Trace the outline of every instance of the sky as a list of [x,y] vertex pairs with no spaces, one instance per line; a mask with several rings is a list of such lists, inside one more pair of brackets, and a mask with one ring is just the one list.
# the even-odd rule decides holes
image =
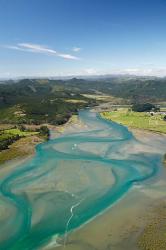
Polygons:
[[55,76],[84,75],[113,74],[157,75],[160,76],[166,75],[166,0],[0,0],[0,78],[44,76],[44,77]]

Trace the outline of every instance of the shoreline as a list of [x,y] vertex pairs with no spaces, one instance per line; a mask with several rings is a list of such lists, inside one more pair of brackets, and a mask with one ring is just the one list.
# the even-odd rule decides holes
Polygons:
[[[152,119],[153,116],[148,116],[148,121],[147,118],[147,113],[145,112],[131,112],[131,115],[129,112],[130,115],[124,111],[116,111],[108,112],[110,111],[103,112],[105,111],[99,111],[100,116],[104,119],[108,120],[109,121],[115,122],[126,127],[131,130],[134,129],[139,129],[144,131],[148,131],[154,133],[165,135],[166,135],[166,130],[164,129],[165,127],[166,126],[164,121],[160,119],[162,118],[161,117],[157,117],[156,121],[154,118]],[[139,117],[138,115],[139,113]]]
[[[25,160],[34,156],[35,152],[35,147],[39,144],[43,142],[44,142],[44,138],[41,137],[36,135],[32,135],[32,136],[21,138],[17,141],[11,144],[8,149],[0,151],[0,156],[1,158],[0,163],[0,167],[4,166],[11,163],[15,160],[19,162],[20,159],[20,161]],[[65,123],[62,125],[58,125],[58,126],[47,124],[43,124],[39,126],[37,124],[37,127],[39,127],[43,125],[48,127],[51,132],[51,137],[55,138],[64,133],[70,126],[75,125],[77,126],[80,125],[80,122],[78,118],[78,115],[72,115],[70,119]],[[36,125],[32,125],[33,127]],[[5,160],[2,159],[5,158]]]
[[[148,248],[143,248],[145,243],[146,236],[149,232],[149,226],[148,226],[156,215],[155,212],[159,206],[161,207],[163,203],[162,198],[166,196],[161,192],[158,198],[158,192],[155,190],[155,195],[152,192],[157,185],[162,186],[161,179],[164,181],[163,175],[162,178],[151,180],[150,187],[144,183],[142,185],[136,184],[125,194],[112,205],[90,220],[76,229],[68,233],[65,248],[67,250],[105,250],[109,249],[114,250],[121,250],[126,249],[131,250],[146,249]],[[77,126],[82,128],[83,124],[79,123],[78,118],[74,121],[68,121],[65,125],[58,126],[59,130],[58,132],[56,126],[52,136],[55,138],[61,134],[66,133],[72,129],[73,131]],[[162,135],[140,129],[129,129],[137,139],[146,142],[151,140],[151,136],[158,137]],[[60,246],[51,245],[49,241],[48,246],[43,246],[42,249],[59,250],[64,249],[64,245]],[[60,242],[56,237],[56,243],[59,243],[63,242],[63,237],[60,237]],[[11,171],[10,167],[4,169],[4,173]],[[32,157],[34,154],[30,154],[25,160]],[[19,162],[24,159],[20,158],[15,160]],[[156,200],[158,204],[156,206]],[[146,218],[148,214],[150,216]],[[158,250],[156,247],[154,250]]]
[[44,139],[40,137],[35,135],[36,136],[32,136],[21,138],[17,141],[11,144],[8,149],[6,149],[0,152],[0,158],[1,156],[0,163],[0,168],[8,163],[10,164],[10,161],[16,160],[20,161],[29,157],[32,157],[35,153],[35,148],[38,144],[43,142],[44,140]]
[[130,131],[134,131],[133,132],[138,130],[139,131],[144,132],[151,133],[159,135],[164,135],[166,138],[166,133],[158,131],[147,129],[139,128],[125,125],[121,124],[121,125],[126,126]]
[[[163,193],[158,194],[158,186],[163,188],[165,191],[166,183],[164,188],[161,183],[165,180],[161,172],[156,178],[144,183],[140,186],[136,184],[122,197],[119,199],[112,205],[103,211],[92,219],[73,231],[69,232],[65,249],[68,250],[105,250],[109,249],[114,250],[118,250],[129,249],[127,250],[151,249],[158,250],[155,245],[159,246],[159,236],[154,242],[146,239],[149,232],[149,226],[155,218],[161,216],[157,213],[159,208],[163,207],[166,199],[166,195]],[[127,128],[133,133],[137,140],[142,141],[145,143],[151,140],[151,136],[157,137],[163,137],[163,134],[153,132],[142,129]],[[54,249],[59,250],[63,249],[64,246],[58,246],[48,249],[52,250]],[[59,243],[64,242],[62,237],[60,241],[56,241]],[[152,193],[153,188],[155,188],[154,192],[155,194]],[[154,234],[152,238],[156,236]],[[153,248],[146,248],[151,247]]]
[[[38,136],[29,136],[28,139],[30,138],[33,140],[27,140],[27,143],[26,140],[28,138],[22,138],[15,142],[9,146],[9,149],[4,150],[0,152],[0,157],[2,154],[2,157],[4,153],[8,154],[9,151],[10,153],[10,147],[11,149],[14,147],[19,148],[19,144],[21,147],[21,143],[20,142],[24,141],[25,145],[23,145],[29,149],[25,152],[24,150],[20,150],[16,156],[15,158],[15,156],[3,161],[1,162],[0,160],[0,166],[1,166],[7,163],[10,163],[10,161],[17,160],[21,159],[19,160],[25,159],[28,157],[32,157],[35,153],[35,149],[36,145],[40,144],[40,143],[44,142],[44,139]],[[46,126],[47,126],[52,133],[51,134],[51,138],[55,138],[64,133],[69,127],[73,125],[77,127],[81,127],[84,125],[79,121],[78,116],[79,115],[72,115],[68,121],[62,125],[58,125],[42,124]],[[164,136],[166,137],[166,134],[158,131],[151,130],[124,125],[122,124],[124,126],[128,128],[128,130],[132,132],[136,138],[139,137],[138,134],[143,133],[147,134],[154,135],[154,134]],[[95,112],[98,112],[102,119],[104,119],[109,120],[100,115],[102,114],[98,111],[97,111],[94,109]],[[166,166],[166,161],[164,157],[164,163]]]
[[[129,128],[128,126],[129,131],[131,131],[134,135],[137,140],[141,139],[140,138],[145,141],[147,136],[155,136],[159,137],[159,136],[163,137],[164,135],[166,141],[166,134],[164,133],[159,133],[147,130],[136,128]],[[163,164],[165,168],[166,166],[166,151],[163,156]]]
[[[131,132],[134,134],[135,138],[139,140],[141,136],[142,141],[144,138],[144,136],[160,136],[165,137],[165,141],[166,139],[166,133],[162,132],[149,129],[141,128],[136,128],[138,127],[123,124],[120,122],[109,119],[108,119],[101,114],[102,112],[100,111],[98,112],[102,119],[103,119],[117,123],[124,126]],[[166,168],[166,151],[163,156],[163,164]]]

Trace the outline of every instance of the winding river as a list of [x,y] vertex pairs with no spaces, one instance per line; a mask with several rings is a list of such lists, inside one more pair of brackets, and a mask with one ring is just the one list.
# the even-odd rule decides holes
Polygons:
[[146,146],[141,144],[126,127],[110,122],[103,120],[97,113],[86,110],[79,112],[80,119],[84,126],[76,130],[70,130],[59,137],[38,145],[36,148],[36,154],[32,159],[20,164],[0,180],[0,249],[21,249],[28,250],[39,249],[48,243],[54,235],[64,235],[64,245],[66,238],[67,232],[78,227],[100,213],[105,209],[113,204],[127,192],[133,185],[141,183],[146,180],[156,175],[162,164],[162,155],[158,152],[154,152],[150,150],[141,151],[141,147]]

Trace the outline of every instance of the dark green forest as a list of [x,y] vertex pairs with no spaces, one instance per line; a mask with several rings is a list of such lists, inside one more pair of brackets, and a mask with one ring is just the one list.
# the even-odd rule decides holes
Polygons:
[[70,87],[65,87],[61,82],[57,82],[44,80],[32,80],[26,79],[16,82],[8,82],[0,84],[0,122],[2,123],[25,124],[23,123],[33,124],[37,124],[48,123],[58,125],[65,123],[71,116],[72,114],[76,114],[78,110],[87,106],[95,105],[95,100],[90,99],[80,95],[78,90],[71,91]]
[[93,106],[98,103],[95,99],[91,99],[84,96],[83,94],[91,94],[109,95],[122,98],[125,104],[127,99],[129,104],[138,103],[143,103],[147,102],[154,103],[166,101],[166,78],[159,78],[129,77],[114,77],[94,79],[79,79],[75,78],[66,80],[40,79],[26,79],[15,81],[12,80],[8,81],[1,81],[0,88],[0,122],[5,123],[22,124],[26,123],[31,124],[40,124],[45,123],[56,124],[63,124],[69,119],[71,115],[76,113],[80,109],[89,106]]

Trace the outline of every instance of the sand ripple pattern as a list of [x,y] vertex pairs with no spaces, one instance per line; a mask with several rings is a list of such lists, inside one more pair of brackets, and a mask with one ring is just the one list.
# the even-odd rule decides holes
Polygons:
[[98,114],[87,110],[85,111],[80,111],[80,119],[87,126],[79,130],[64,134],[60,137],[41,144],[36,147],[36,155],[30,160],[14,169],[12,172],[0,180],[0,249],[20,249],[29,250],[38,249],[46,244],[57,235],[64,235],[65,243],[68,231],[78,227],[92,218],[114,203],[120,198],[136,183],[138,184],[156,174],[161,164],[161,155],[148,152],[137,152],[133,149],[140,146],[140,142],[136,140],[130,132],[123,126],[101,119]]

